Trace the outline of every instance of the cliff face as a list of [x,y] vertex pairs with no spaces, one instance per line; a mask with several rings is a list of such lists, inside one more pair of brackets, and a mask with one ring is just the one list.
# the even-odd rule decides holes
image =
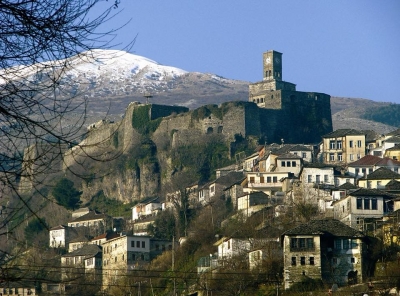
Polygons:
[[[124,118],[119,122],[99,122],[90,126],[87,137],[78,145],[63,154],[63,170],[65,175],[78,175],[84,178],[74,180],[80,182],[83,193],[82,198],[85,202],[101,191],[108,197],[128,202],[160,194],[164,186],[176,171],[185,171],[185,165],[189,166],[200,159],[201,149],[211,141],[217,141],[228,147],[230,143],[235,141],[235,136],[259,138],[264,137],[268,143],[279,142],[283,138],[286,143],[307,143],[318,142],[323,134],[331,131],[331,125],[321,126],[318,115],[324,110],[300,108],[277,110],[264,109],[251,102],[228,102],[219,106],[213,105],[204,106],[192,111],[182,107],[142,104],[134,102],[127,107]],[[194,159],[177,160],[176,151],[195,148],[199,155],[190,155]],[[219,157],[229,158],[227,154]],[[29,182],[23,185],[29,188]],[[196,166],[204,166],[203,162]]]

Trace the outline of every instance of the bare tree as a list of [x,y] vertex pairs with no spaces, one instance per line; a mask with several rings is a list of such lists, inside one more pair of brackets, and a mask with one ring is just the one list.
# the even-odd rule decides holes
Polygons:
[[[14,228],[32,217],[41,218],[37,204],[32,203],[32,190],[39,192],[43,198],[47,198],[47,194],[39,190],[46,176],[53,173],[61,168],[65,150],[80,142],[86,117],[87,99],[83,94],[67,92],[65,83],[77,83],[64,81],[65,74],[80,60],[86,60],[90,58],[93,49],[102,49],[109,48],[117,30],[112,29],[102,32],[98,28],[118,13],[119,0],[0,0],[0,187],[0,241],[11,241]],[[9,250],[3,243],[0,247],[0,266],[14,254],[7,254]],[[31,187],[21,189],[19,180],[26,178],[30,180]],[[14,237],[15,244],[19,244],[19,239]],[[102,12],[96,15],[97,6]],[[31,191],[24,195],[23,191]]]

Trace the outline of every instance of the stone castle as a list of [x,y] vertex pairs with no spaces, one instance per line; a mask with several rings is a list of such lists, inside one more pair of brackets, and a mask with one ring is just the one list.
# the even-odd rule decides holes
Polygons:
[[[127,107],[124,117],[120,122],[103,122],[91,125],[87,136],[79,145],[67,150],[63,156],[62,167],[63,171],[71,170],[79,174],[83,173],[89,158],[98,159],[107,159],[115,155],[131,153],[132,149],[141,145],[143,138],[143,132],[135,128],[135,119],[141,120],[153,128],[152,132],[147,134],[154,146],[156,151],[152,159],[165,159],[169,156],[159,156],[160,152],[168,149],[200,143],[208,136],[216,135],[228,143],[234,142],[237,135],[258,139],[262,138],[267,143],[275,142],[280,143],[283,138],[286,143],[294,143],[315,144],[321,142],[321,136],[332,131],[332,125],[330,103],[330,96],[322,93],[297,92],[294,84],[282,81],[282,54],[275,51],[269,51],[264,54],[264,80],[249,86],[249,102],[234,101],[216,105],[207,105],[194,110],[189,110],[185,107],[150,104],[142,104],[134,101]],[[164,168],[162,164],[152,163],[153,169],[147,164],[143,164],[133,176],[124,176],[119,182],[116,176],[110,176],[110,183],[117,181],[120,192],[109,193],[108,196],[118,196],[122,199],[137,197],[144,197],[156,194],[160,188],[160,172],[156,172],[158,167]],[[28,163],[32,163],[27,154],[24,160]],[[26,188],[30,188],[29,184],[25,184]],[[106,193],[106,188],[100,188]],[[105,176],[103,180],[109,177]]]

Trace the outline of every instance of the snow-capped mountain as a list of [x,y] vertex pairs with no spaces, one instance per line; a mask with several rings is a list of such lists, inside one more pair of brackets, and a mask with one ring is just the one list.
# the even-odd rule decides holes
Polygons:
[[112,107],[106,111],[113,113],[122,113],[125,107],[132,101],[145,101],[144,95],[152,95],[150,102],[164,104],[176,104],[194,108],[209,103],[219,103],[225,101],[241,99],[247,99],[248,83],[224,78],[217,75],[190,72],[174,67],[162,65],[148,58],[122,51],[112,50],[93,50],[70,58],[68,70],[63,74],[58,91],[59,94],[71,93],[85,95],[94,107],[89,110],[93,112],[101,112],[101,108],[106,108],[107,104]]

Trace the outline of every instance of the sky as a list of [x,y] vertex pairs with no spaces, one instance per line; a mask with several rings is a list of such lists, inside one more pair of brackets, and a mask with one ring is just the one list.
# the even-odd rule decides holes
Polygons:
[[262,53],[272,49],[283,53],[283,80],[297,84],[298,91],[312,91],[326,93],[333,96],[370,99],[375,101],[400,103],[400,0],[337,0],[333,1],[311,0],[203,0],[199,1],[183,0],[158,1],[152,0],[121,0],[118,15],[106,23],[104,27],[114,29],[124,24],[113,41],[114,49],[121,49],[130,41],[136,38],[130,52],[156,61],[164,65],[173,66],[192,72],[213,73],[227,78],[255,82],[262,80]]

